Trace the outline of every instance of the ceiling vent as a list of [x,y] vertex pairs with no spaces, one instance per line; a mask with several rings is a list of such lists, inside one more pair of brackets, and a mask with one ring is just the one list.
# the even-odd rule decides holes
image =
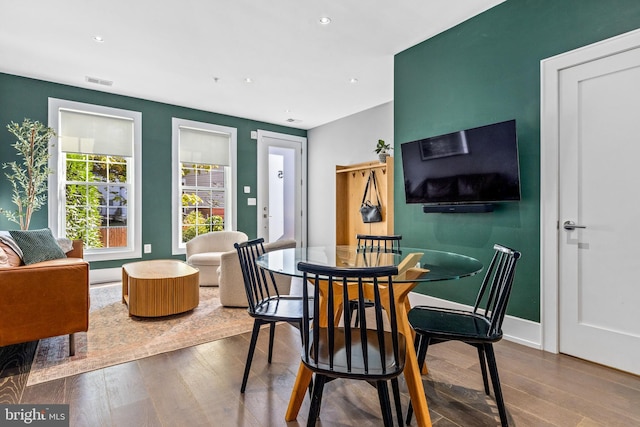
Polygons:
[[303,121],[301,120],[292,118],[288,118],[287,120],[286,118],[286,122],[293,123],[300,123]]
[[90,83],[103,85],[106,86],[111,86],[113,85],[113,81],[106,80],[88,76],[86,76],[85,80]]

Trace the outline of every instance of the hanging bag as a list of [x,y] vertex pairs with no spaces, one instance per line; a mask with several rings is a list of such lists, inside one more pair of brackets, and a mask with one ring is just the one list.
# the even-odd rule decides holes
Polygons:
[[[362,201],[360,209],[361,216],[364,223],[373,223],[382,221],[382,217],[379,193],[378,192],[375,173],[372,169],[366,184]],[[367,197],[371,181],[373,181],[373,186],[375,190],[376,200],[376,204],[372,204],[371,202]]]

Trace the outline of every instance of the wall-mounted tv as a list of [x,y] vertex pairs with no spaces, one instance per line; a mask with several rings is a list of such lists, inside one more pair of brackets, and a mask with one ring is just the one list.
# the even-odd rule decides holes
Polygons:
[[418,140],[401,144],[402,159],[406,202],[427,205],[490,204],[496,202],[520,200],[520,184],[516,126],[515,120],[507,121]]

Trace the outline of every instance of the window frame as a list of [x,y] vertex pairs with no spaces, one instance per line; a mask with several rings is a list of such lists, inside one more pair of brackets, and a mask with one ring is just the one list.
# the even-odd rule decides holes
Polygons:
[[182,217],[181,176],[179,135],[181,126],[213,132],[228,134],[230,139],[229,143],[230,171],[227,175],[228,182],[225,186],[225,230],[236,230],[237,224],[237,128],[202,122],[172,117],[172,255],[186,254],[186,243],[182,242],[180,230]]
[[[49,118],[49,126],[59,134],[61,109],[75,111],[83,113],[120,117],[133,120],[134,134],[132,159],[128,163],[127,172],[131,194],[127,195],[128,227],[132,227],[126,247],[94,248],[84,248],[84,258],[88,261],[103,261],[138,258],[142,258],[142,199],[141,195],[142,183],[142,149],[142,113],[140,112],[53,98],[48,99]],[[48,224],[54,235],[64,237],[64,233],[66,221],[65,200],[66,169],[65,156],[61,151],[61,145],[58,140],[50,149],[51,158],[48,165],[56,172],[49,177],[48,196]]]

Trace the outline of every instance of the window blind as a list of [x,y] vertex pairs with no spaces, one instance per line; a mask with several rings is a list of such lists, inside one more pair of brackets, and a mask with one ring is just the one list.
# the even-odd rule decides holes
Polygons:
[[192,128],[180,125],[179,130],[180,162],[184,163],[205,164],[229,166],[229,154],[230,136],[229,134]]
[[134,123],[132,119],[119,117],[101,115],[60,109],[60,133],[59,140],[62,152],[69,152],[127,157],[133,157]]

